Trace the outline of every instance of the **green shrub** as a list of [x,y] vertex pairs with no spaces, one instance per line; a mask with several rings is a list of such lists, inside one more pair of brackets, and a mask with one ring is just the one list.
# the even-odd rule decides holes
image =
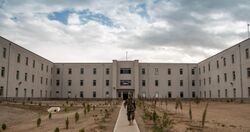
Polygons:
[[53,131],[56,132],[60,132],[59,128],[58,127]]
[[41,118],[38,118],[37,121],[37,127],[39,127],[41,123]]
[[68,116],[65,122],[66,128],[67,130],[69,127],[69,123]]
[[52,115],[52,113],[49,113],[49,119],[51,119]]
[[75,114],[75,121],[76,123],[79,119],[79,113],[77,111]]
[[7,127],[5,123],[2,124],[2,128],[4,131]]
[[82,128],[78,131],[81,132],[85,132],[85,130],[86,129]]
[[90,112],[90,106],[91,105],[87,104],[87,112]]

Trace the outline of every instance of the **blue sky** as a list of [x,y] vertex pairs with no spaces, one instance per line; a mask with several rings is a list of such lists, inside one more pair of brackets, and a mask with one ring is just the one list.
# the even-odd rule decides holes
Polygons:
[[145,1],[129,0],[109,0],[105,1],[95,0],[76,0],[72,1],[58,0],[47,0],[39,1],[27,0],[23,1],[17,0],[0,0],[0,35],[54,62],[110,62],[114,59],[123,60],[127,50],[129,60],[139,59],[142,62],[187,62],[194,63],[202,60],[247,38],[247,24],[250,23],[250,1],[246,0],[211,0],[207,1],[199,0],[149,0]]

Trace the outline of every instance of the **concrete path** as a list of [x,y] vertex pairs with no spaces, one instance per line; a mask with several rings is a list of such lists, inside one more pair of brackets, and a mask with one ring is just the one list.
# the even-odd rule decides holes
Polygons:
[[121,108],[119,112],[118,118],[117,119],[116,124],[114,128],[113,132],[140,132],[140,131],[136,122],[136,120],[134,120],[133,125],[129,126],[129,123],[127,119],[127,112],[123,105],[123,104],[122,102]]

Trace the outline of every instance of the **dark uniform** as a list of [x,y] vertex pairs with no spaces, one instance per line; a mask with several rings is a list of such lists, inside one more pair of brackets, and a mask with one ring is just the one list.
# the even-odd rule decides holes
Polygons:
[[136,107],[135,101],[131,96],[125,101],[124,105],[127,106],[127,114],[128,120],[130,123],[131,125],[133,120],[134,120]]

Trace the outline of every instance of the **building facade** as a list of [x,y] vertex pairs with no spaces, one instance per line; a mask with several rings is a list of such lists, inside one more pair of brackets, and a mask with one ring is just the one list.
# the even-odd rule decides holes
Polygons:
[[84,99],[103,98],[127,98],[129,93],[133,94],[136,97],[140,96],[148,98],[174,98],[178,97],[185,98],[193,98],[197,97],[206,98],[250,98],[250,59],[249,55],[250,43],[250,39],[241,42],[213,56],[206,59],[199,63],[140,63],[139,60],[127,61],[122,61],[114,60],[110,63],[54,63],[2,37],[0,39],[0,66],[1,70],[0,83],[0,98],[54,98],[58,99],[63,98],[80,98]]

